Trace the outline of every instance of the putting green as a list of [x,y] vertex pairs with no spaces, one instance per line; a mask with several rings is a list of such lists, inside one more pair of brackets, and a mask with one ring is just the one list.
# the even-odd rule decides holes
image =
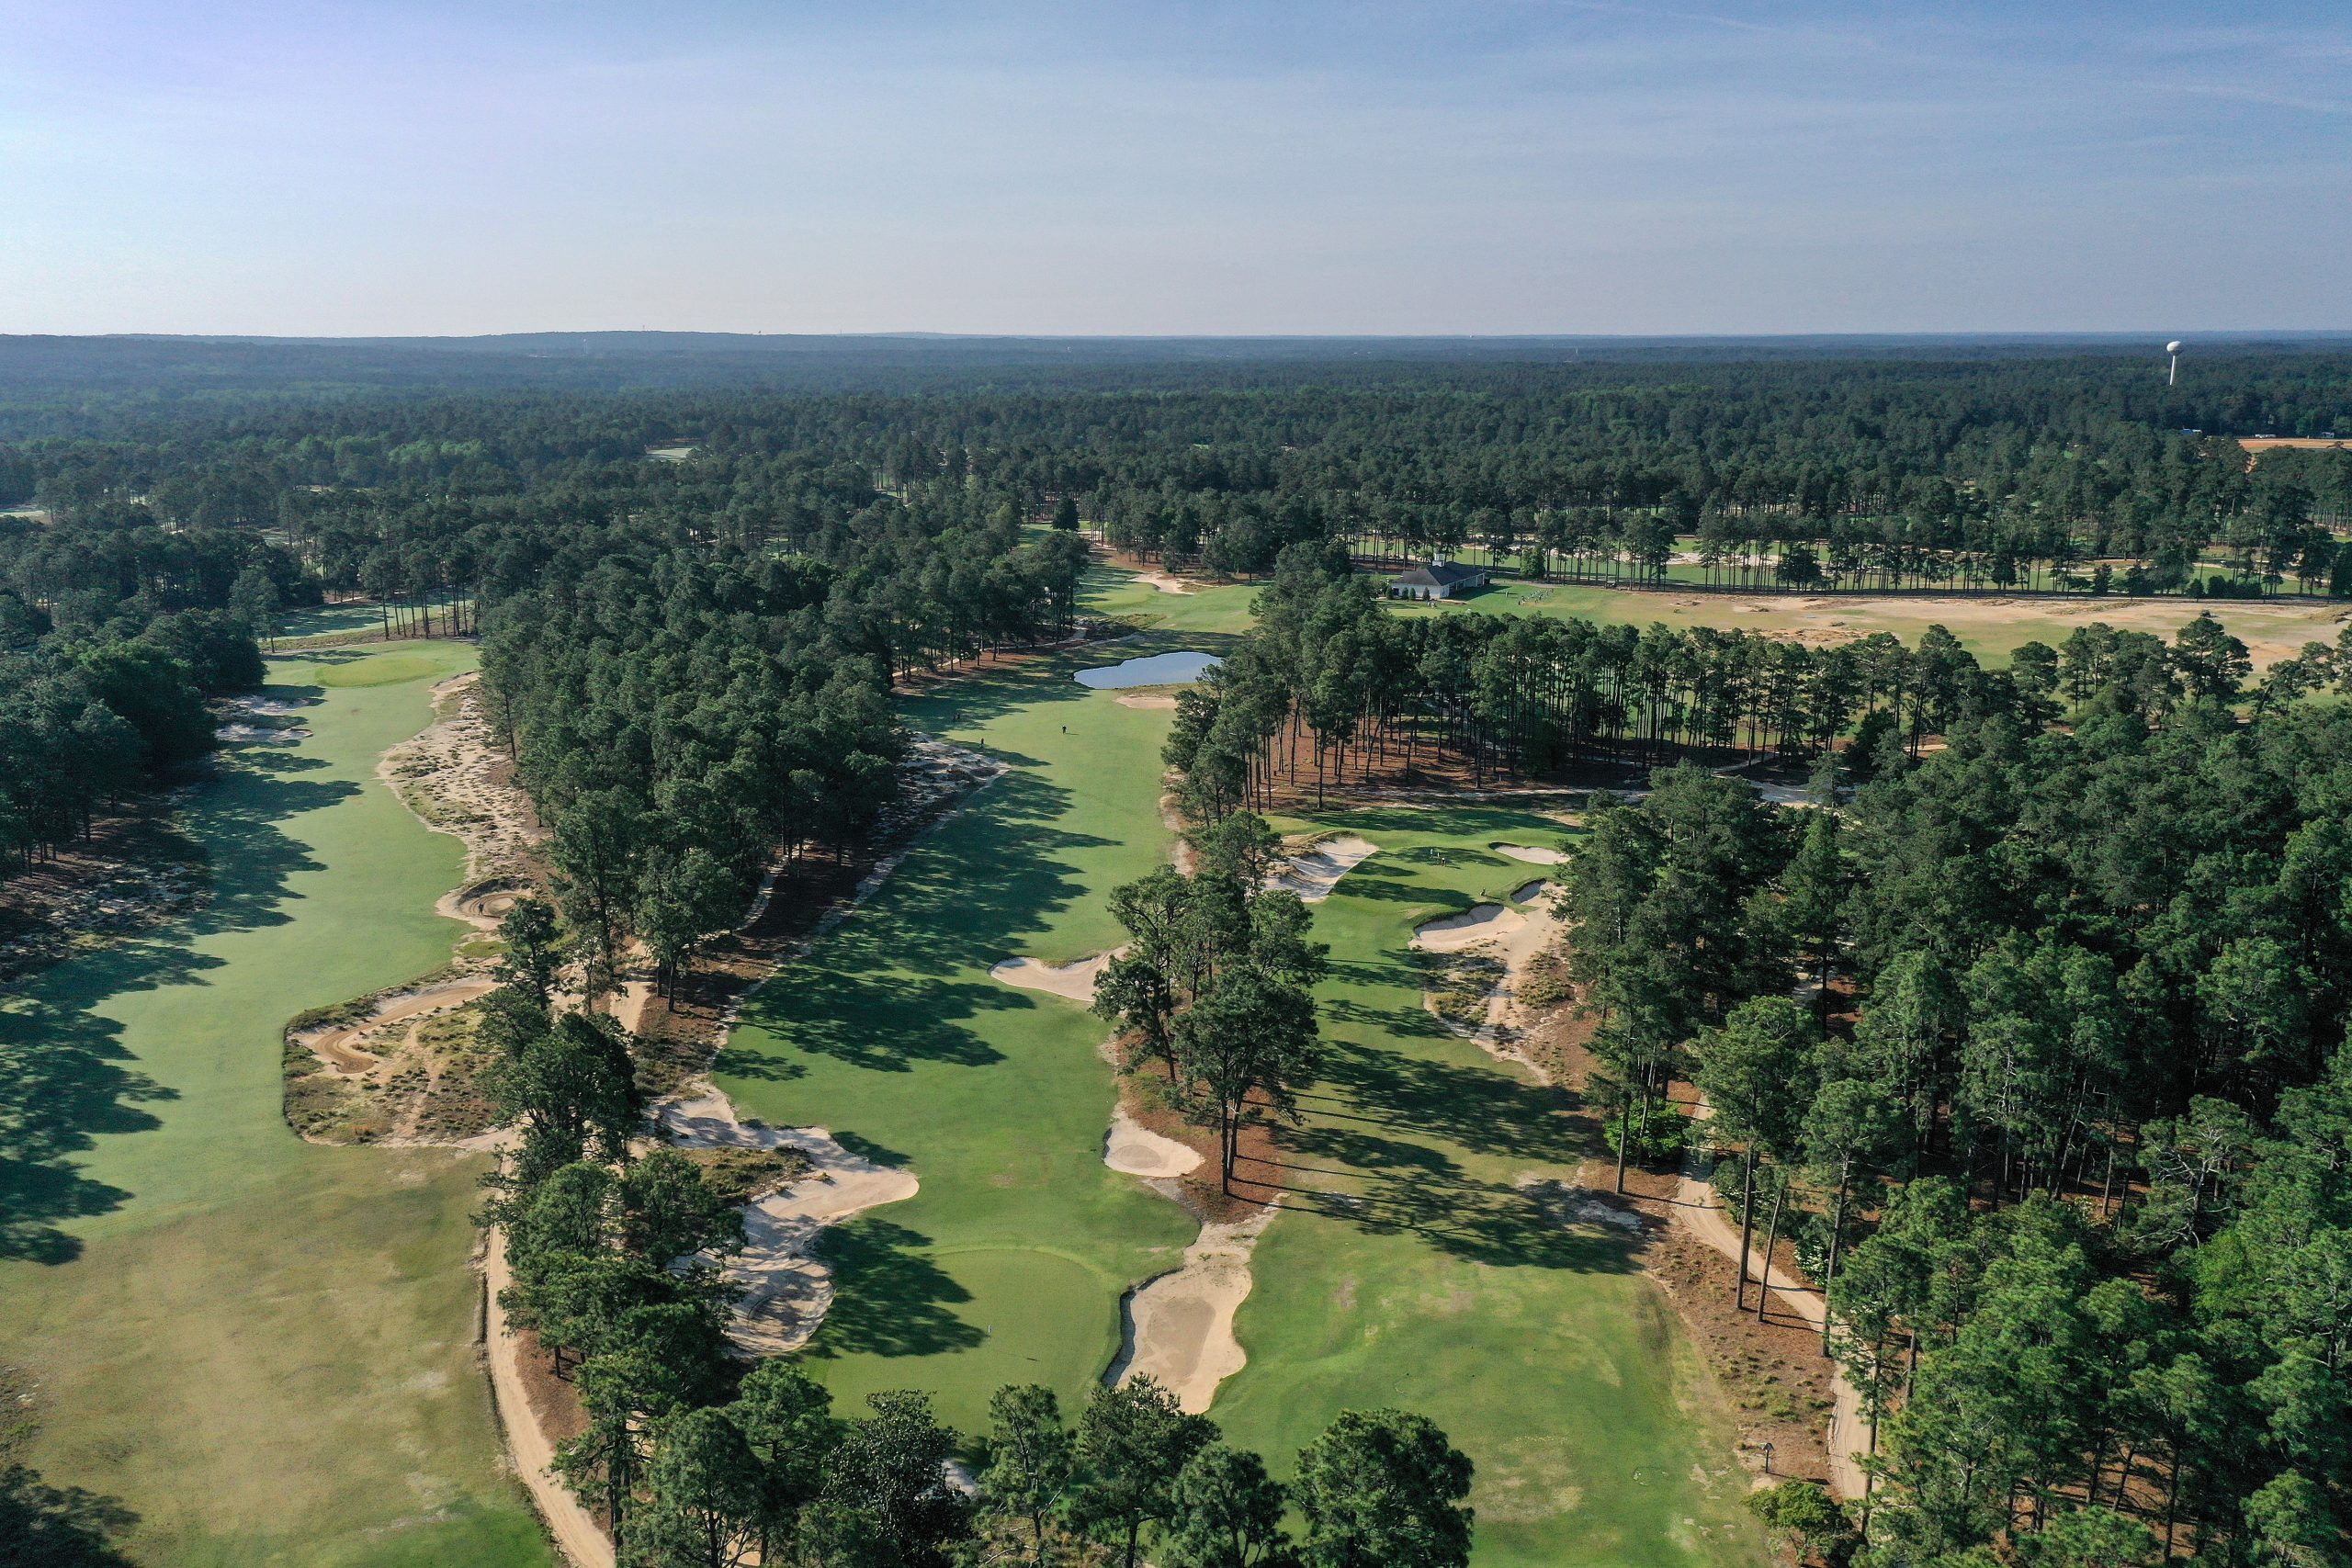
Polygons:
[[1569,1181],[1586,1153],[1569,1119],[1572,1100],[1445,1031],[1422,1007],[1421,974],[1408,948],[1415,926],[1523,886],[1531,868],[1480,847],[1493,840],[1551,844],[1566,836],[1559,823],[1502,809],[1466,807],[1341,811],[1281,826],[1360,832],[1384,848],[1344,877],[1317,913],[1316,936],[1331,944],[1332,975],[1320,990],[1329,1064],[1326,1080],[1302,1098],[1304,1124],[1283,1138],[1284,1210],[1262,1238],[1253,1262],[1258,1285],[1236,1318],[1249,1365],[1226,1385],[1213,1412],[1235,1440],[1267,1453],[1279,1468],[1342,1408],[1390,1404],[1430,1415],[1476,1462],[1476,1562],[1484,1568],[1569,1564],[1669,1568],[1763,1563],[1764,1542],[1738,1501],[1747,1489],[1726,1412],[1657,1289],[1639,1273],[1633,1237],[1571,1193],[1528,1184]]
[[398,653],[329,665],[296,658],[272,664],[273,695],[323,695],[302,717],[313,735],[295,747],[235,752],[186,806],[187,827],[211,854],[213,902],[193,919],[52,968],[0,1007],[0,1359],[33,1372],[49,1409],[33,1458],[51,1482],[111,1495],[140,1517],[128,1543],[140,1562],[220,1567],[548,1563],[552,1559],[526,1501],[508,1476],[473,1343],[478,1285],[467,1265],[480,1162],[444,1151],[312,1148],[293,1137],[280,1119],[279,1027],[291,1014],[392,984],[445,962],[458,926],[431,913],[435,898],[462,879],[460,846],[419,826],[373,775],[379,754],[429,721],[428,684],[470,666],[469,649],[412,644]]
[[1162,862],[1169,838],[1158,817],[1159,751],[1171,715],[1078,686],[1071,672],[1139,653],[1217,645],[1188,633],[1102,649],[1061,650],[1004,671],[981,670],[906,706],[911,725],[989,749],[1012,770],[920,841],[870,901],[752,998],[719,1064],[719,1081],[744,1111],[778,1124],[823,1124],[848,1145],[914,1169],[921,1192],[826,1234],[839,1293],[808,1352],[809,1367],[849,1405],[877,1388],[927,1389],[946,1419],[970,1432],[984,1426],[987,1396],[1004,1382],[1048,1382],[1068,1402],[1080,1401],[1119,1345],[1119,1301],[1129,1285],[1173,1265],[1195,1230],[1179,1208],[1101,1164],[1114,1085],[1098,1052],[1105,1026],[1073,1003],[994,982],[989,966],[1012,955],[1063,964],[1123,940],[1104,903],[1108,890]]

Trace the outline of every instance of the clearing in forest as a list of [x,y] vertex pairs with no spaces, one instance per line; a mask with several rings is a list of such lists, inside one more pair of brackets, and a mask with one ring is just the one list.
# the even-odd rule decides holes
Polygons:
[[440,1149],[322,1148],[298,1140],[281,1118],[281,1027],[293,1013],[374,992],[444,964],[459,928],[432,909],[464,877],[462,848],[418,824],[376,776],[379,756],[427,724],[429,685],[470,666],[469,649],[411,644],[397,653],[274,662],[271,696],[318,696],[299,745],[241,750],[185,806],[186,829],[209,853],[214,896],[200,915],[52,967],[0,1007],[0,1125],[13,1130],[0,1190],[0,1358],[32,1373],[47,1407],[33,1460],[51,1482],[111,1495],[140,1517],[127,1542],[137,1560],[198,1565],[548,1564],[548,1547],[504,1460],[473,1343],[479,1282],[469,1266],[481,1159]]
[[2206,609],[2248,646],[2257,671],[2296,653],[2310,640],[2333,645],[2352,608],[2340,603],[2189,600],[2183,598],[1928,596],[1849,593],[1811,595],[1629,591],[1593,586],[1507,582],[1464,601],[1395,606],[1404,615],[1456,614],[1465,611],[1581,618],[1605,625],[1707,626],[1783,637],[1816,647],[1856,640],[1884,630],[1914,649],[1929,626],[1941,625],[1982,660],[1999,666],[2024,642],[2038,640],[2056,649],[2078,627],[2100,621],[2118,629],[2154,633],[2167,639]]

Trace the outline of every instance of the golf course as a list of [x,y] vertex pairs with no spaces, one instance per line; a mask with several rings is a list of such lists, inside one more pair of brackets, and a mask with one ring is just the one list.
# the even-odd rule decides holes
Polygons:
[[279,1029],[291,1015],[401,981],[445,964],[458,927],[433,914],[433,902],[463,876],[459,845],[420,826],[375,776],[379,754],[425,725],[432,684],[471,667],[469,649],[421,643],[390,652],[282,659],[270,666],[268,696],[312,699],[299,743],[233,750],[186,798],[183,824],[210,857],[210,905],[189,919],[57,964],[0,1004],[0,1119],[22,1128],[0,1173],[0,1360],[23,1368],[38,1387],[42,1429],[30,1457],[54,1482],[98,1491],[137,1517],[122,1541],[137,1561],[211,1568],[541,1564],[551,1561],[536,1517],[508,1474],[474,1342],[480,1283],[469,1265],[481,1160],[437,1149],[325,1148],[298,1141],[280,1114]]
[[[1099,1051],[1107,1026],[1069,1000],[1001,985],[987,972],[1007,957],[1067,964],[1120,942],[1104,897],[1165,859],[1172,838],[1159,818],[1159,748],[1170,713],[1080,686],[1077,670],[1190,647],[1210,651],[1247,603],[1243,589],[1169,594],[1099,570],[1093,607],[1165,619],[1116,649],[1061,650],[940,686],[904,708],[910,724],[992,753],[1012,771],[925,838],[861,910],[753,998],[719,1063],[718,1082],[747,1115],[828,1127],[845,1145],[915,1170],[921,1191],[831,1231],[820,1244],[838,1292],[808,1352],[815,1373],[846,1403],[889,1387],[930,1390],[949,1422],[978,1425],[990,1390],[1009,1382],[1043,1382],[1078,1404],[1120,1348],[1122,1294],[1174,1266],[1198,1227],[1177,1206],[1102,1163],[1115,1084]],[[1560,1198],[1583,1155],[1562,1095],[1449,1032],[1423,1009],[1420,974],[1407,951],[1416,925],[1526,885],[1530,868],[1482,847],[1496,838],[1557,843],[1560,824],[1511,811],[1461,808],[1343,812],[1277,824],[1290,832],[1355,832],[1380,846],[1319,904],[1314,935],[1332,946],[1332,974],[1319,995],[1331,1065],[1283,1147],[1281,1210],[1263,1233],[1235,1330],[1249,1359],[1208,1409],[1234,1440],[1272,1454],[1294,1450],[1346,1408],[1395,1404],[1427,1412],[1476,1462],[1480,1564],[1758,1562],[1761,1535],[1736,1505],[1746,1486],[1716,1396],[1619,1224]]]

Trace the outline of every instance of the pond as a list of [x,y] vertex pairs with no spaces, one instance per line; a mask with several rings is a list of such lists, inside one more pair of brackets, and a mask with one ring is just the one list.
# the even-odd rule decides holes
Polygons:
[[1183,683],[1196,680],[1204,671],[1222,662],[1218,656],[1198,651],[1177,651],[1131,659],[1118,664],[1080,671],[1074,677],[1081,685],[1099,690]]

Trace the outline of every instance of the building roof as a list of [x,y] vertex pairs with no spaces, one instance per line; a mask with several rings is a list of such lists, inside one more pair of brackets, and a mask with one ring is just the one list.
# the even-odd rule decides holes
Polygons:
[[1413,568],[1395,580],[1398,585],[1412,586],[1451,587],[1483,580],[1487,574],[1483,570],[1446,561],[1441,561]]

